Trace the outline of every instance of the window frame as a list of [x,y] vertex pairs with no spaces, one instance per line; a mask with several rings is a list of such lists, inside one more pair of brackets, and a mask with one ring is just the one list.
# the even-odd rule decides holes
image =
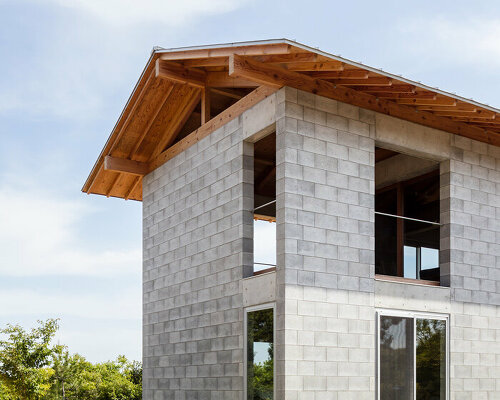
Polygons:
[[[397,275],[390,275],[376,274],[376,277],[400,278],[406,281],[437,282],[439,286],[441,281],[433,281],[423,280],[419,278],[404,278],[404,222],[406,218],[404,214],[404,190],[406,187],[418,182],[434,176],[441,180],[440,168],[439,167],[429,172],[417,176],[406,180],[393,183],[379,188],[375,190],[375,196],[382,193],[392,190],[396,190],[396,214],[392,217],[396,218],[397,230],[396,235],[397,239]],[[441,233],[441,210],[438,224]],[[439,261],[438,265],[441,272],[441,264]],[[441,254],[441,248],[438,249],[438,254]],[[375,207],[374,208],[375,215],[377,215],[377,211]],[[431,221],[427,221],[430,223],[435,223]],[[441,193],[439,197],[441,198]]]
[[413,318],[413,333],[414,337],[413,356],[413,393],[413,400],[416,400],[416,391],[417,387],[416,382],[416,375],[417,371],[416,364],[417,360],[416,359],[416,319],[431,319],[445,321],[446,325],[445,334],[446,343],[445,350],[445,366],[446,370],[445,379],[445,400],[450,400],[450,329],[449,322],[450,318],[449,314],[445,314],[428,312],[421,312],[390,309],[376,309],[376,347],[375,351],[376,355],[376,397],[378,400],[382,400],[380,396],[380,317],[385,316],[394,317]]
[[244,353],[243,362],[244,384],[243,389],[243,400],[247,400],[248,392],[247,394],[248,386],[248,376],[247,372],[248,367],[247,362],[248,364],[248,321],[247,317],[249,312],[259,311],[264,310],[273,309],[273,399],[276,399],[276,303],[272,302],[244,308],[243,339],[243,349]]

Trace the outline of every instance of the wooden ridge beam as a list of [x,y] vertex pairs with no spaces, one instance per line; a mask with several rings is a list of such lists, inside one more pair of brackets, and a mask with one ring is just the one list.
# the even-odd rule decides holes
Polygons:
[[175,82],[184,83],[200,88],[204,88],[205,86],[206,75],[205,71],[186,68],[180,64],[169,62],[165,62],[157,58],[155,68],[155,76],[161,78],[170,80]]
[[288,86],[340,101],[391,116],[452,133],[491,144],[500,145],[500,135],[463,123],[455,121],[450,118],[444,118],[426,111],[418,111],[414,107],[403,105],[346,87],[336,85],[327,81],[311,77],[268,64],[264,64],[238,55],[231,55],[229,59],[229,75],[253,80],[261,84],[280,86]]
[[217,48],[207,49],[186,50],[182,50],[160,53],[160,59],[165,60],[180,60],[206,58],[219,57],[227,57],[232,54],[238,54],[248,56],[270,55],[279,54],[284,54],[293,52],[297,52],[292,46],[287,43],[277,43],[275,44],[249,45],[245,46],[237,46]]
[[256,89],[232,105],[215,117],[191,133],[181,140],[165,150],[150,161],[148,170],[152,171],[191,146],[232,120],[254,105],[276,92],[277,88],[268,86],[261,86]]
[[104,159],[104,170],[135,175],[142,176],[146,175],[149,171],[149,167],[148,163],[141,162],[122,158],[114,157],[107,155]]

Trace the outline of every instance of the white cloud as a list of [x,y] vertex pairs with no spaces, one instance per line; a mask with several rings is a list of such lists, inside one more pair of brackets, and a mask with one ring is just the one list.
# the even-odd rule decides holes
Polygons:
[[481,65],[489,68],[500,66],[500,48],[499,44],[500,32],[500,19],[496,18],[492,19],[451,20],[440,17],[414,20],[406,20],[400,23],[400,30],[415,35],[416,39],[411,44],[419,47],[420,52],[432,55],[438,54],[441,63],[448,58],[453,62]]
[[66,7],[89,13],[108,23],[119,25],[123,25],[146,22],[157,22],[177,27],[183,25],[189,20],[204,16],[221,14],[233,11],[246,2],[242,0],[153,0],[108,0],[104,1],[100,0],[44,0]]
[[0,186],[0,275],[11,276],[31,276],[53,274],[62,275],[109,276],[116,274],[122,275],[137,272],[141,267],[141,250],[139,244],[136,248],[118,249],[111,248],[101,251],[86,247],[77,236],[78,224],[91,215],[93,210],[79,202],[62,199],[36,188],[9,188]]
[[130,287],[121,293],[105,291],[98,293],[72,295],[67,293],[56,293],[47,290],[3,289],[0,293],[0,317],[11,316],[31,315],[36,316],[46,315],[101,319],[141,319],[141,300],[140,285],[137,285],[136,291],[132,293]]

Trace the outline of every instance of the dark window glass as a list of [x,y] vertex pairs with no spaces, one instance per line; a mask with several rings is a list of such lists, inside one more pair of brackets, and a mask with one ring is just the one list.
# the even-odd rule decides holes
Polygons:
[[426,177],[416,180],[416,182],[404,185],[404,216],[406,217],[424,220],[434,222],[439,222],[439,176],[436,172]]
[[247,313],[247,400],[272,400],[274,383],[273,380],[273,349],[274,345],[273,326],[273,309],[266,309]]
[[416,319],[416,388],[417,400],[436,400],[445,399],[446,389],[446,322],[442,320],[422,319]]
[[[388,216],[376,214],[375,217],[375,268],[377,274],[397,276],[397,222],[396,218]],[[375,210],[382,213],[394,215],[397,213],[397,191],[393,189],[379,192],[375,198]]]
[[397,243],[397,218],[376,214],[375,217],[375,268],[376,274],[388,275],[393,276],[397,276],[397,252],[398,248]]
[[439,188],[439,176],[438,171],[394,185],[391,189],[382,189],[377,192],[375,198],[375,270],[376,274],[395,276],[402,276],[406,278],[440,281],[439,261],[440,233],[439,221],[440,211]]
[[387,400],[413,400],[414,364],[414,353],[413,322],[412,318],[385,316],[380,316],[380,399]]

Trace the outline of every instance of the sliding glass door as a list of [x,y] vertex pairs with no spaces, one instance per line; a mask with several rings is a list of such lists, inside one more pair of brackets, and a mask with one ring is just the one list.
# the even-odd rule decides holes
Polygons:
[[379,312],[378,325],[378,388],[380,400],[447,400],[447,318],[443,316],[427,315],[385,311]]

